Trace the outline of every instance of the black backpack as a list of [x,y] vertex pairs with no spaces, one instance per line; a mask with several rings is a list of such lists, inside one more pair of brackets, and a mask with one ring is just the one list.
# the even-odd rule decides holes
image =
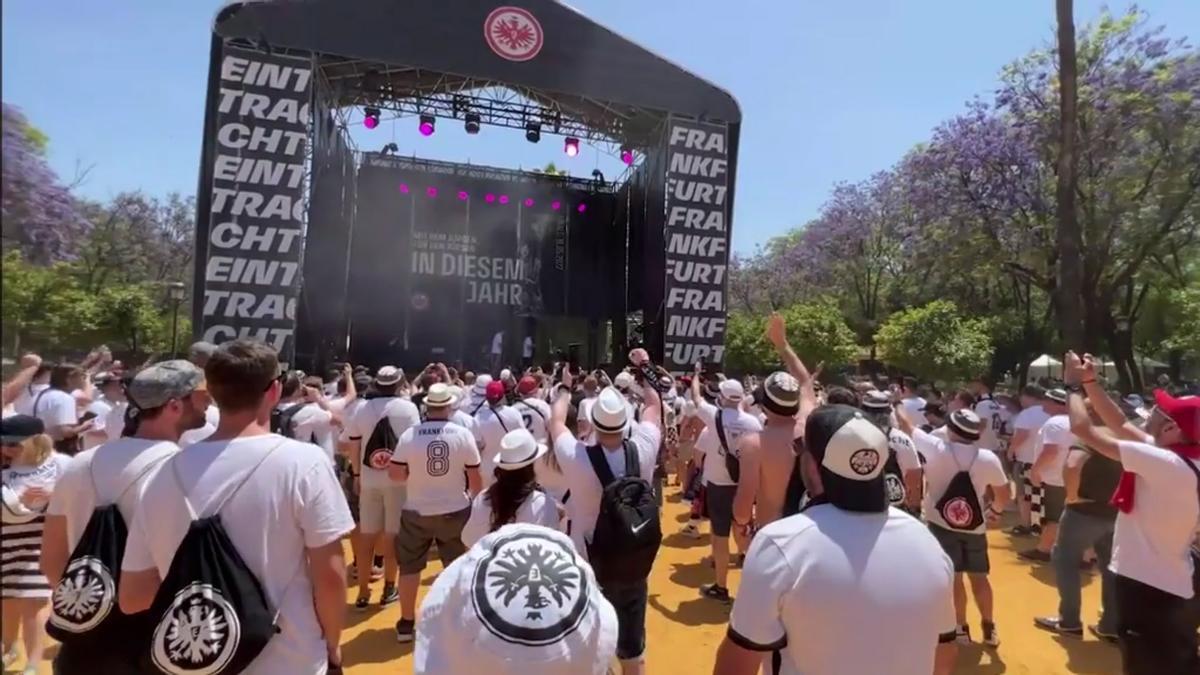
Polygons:
[[659,511],[653,487],[648,481],[640,477],[640,462],[637,451],[630,441],[623,441],[625,476],[619,479],[615,477],[601,447],[596,445],[587,448],[588,456],[602,487],[599,512],[592,540],[588,547],[588,556],[600,583],[637,583],[648,578],[662,540]]
[[272,432],[290,438],[294,438],[293,420],[296,414],[307,405],[304,401],[285,408],[274,408],[271,413],[270,420],[270,428]]
[[724,428],[723,417],[723,409],[718,409],[715,419],[715,423],[716,429],[723,451],[726,467],[731,479],[737,484],[740,480],[740,460],[731,450],[728,444]]
[[[117,606],[119,574],[127,540],[127,526],[117,504],[127,491],[139,482],[143,476],[161,463],[162,459],[148,465],[106,505],[96,507],[69,559],[59,582],[53,591],[50,615],[45,627],[47,634],[62,643],[55,671],[62,674],[107,672],[112,669],[127,671],[136,663],[137,643],[128,638],[140,625],[146,614],[124,615]],[[95,482],[92,464],[88,466],[97,502],[102,500]]]
[[171,460],[171,468],[193,521],[175,554],[149,611],[153,625],[149,648],[143,654],[144,672],[173,675],[218,674],[234,675],[246,669],[279,631],[276,621],[279,613],[272,607],[259,581],[234,546],[222,523],[221,510],[266,460],[287,441],[281,440],[263,455],[232,491],[222,497],[210,516],[199,517],[188,499],[175,461]]
[[907,489],[898,460],[897,452],[889,447],[889,454],[883,470],[884,485],[889,505],[904,509],[907,496]]
[[970,475],[970,470],[978,457],[977,453],[965,471],[957,462],[957,458],[953,453],[953,448],[948,445],[947,450],[959,469],[948,484],[943,494],[935,504],[935,508],[946,524],[951,529],[971,532],[984,523],[982,506]]
[[382,471],[387,469],[394,451],[398,443],[398,437],[391,423],[386,405],[382,417],[378,420],[364,447],[362,457],[363,465],[369,468]]

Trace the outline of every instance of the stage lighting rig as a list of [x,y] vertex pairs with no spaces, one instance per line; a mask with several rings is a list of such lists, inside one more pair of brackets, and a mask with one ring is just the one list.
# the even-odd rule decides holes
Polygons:
[[385,145],[384,145],[381,151],[381,154],[386,155],[394,154],[398,153],[398,146],[395,142],[391,142]]
[[380,109],[373,107],[365,107],[363,110],[364,117],[363,124],[366,129],[371,130],[375,129],[380,124]]
[[525,136],[527,140],[532,143],[536,143],[540,141],[541,133],[541,125],[536,122],[528,122],[525,126]]
[[620,160],[626,165],[632,165],[634,160],[634,154],[632,149],[628,146],[622,146],[620,149]]
[[435,127],[436,119],[431,115],[423,114],[419,116],[419,131],[421,135],[427,137],[432,136],[435,132]]
[[569,157],[574,157],[578,156],[580,150],[579,145],[579,138],[569,137],[564,140],[564,153]]
[[480,133],[481,119],[479,114],[475,113],[466,113],[464,120],[464,128],[467,133],[472,135]]

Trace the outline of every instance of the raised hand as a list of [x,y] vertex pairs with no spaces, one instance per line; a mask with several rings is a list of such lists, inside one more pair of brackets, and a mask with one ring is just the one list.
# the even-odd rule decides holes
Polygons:
[[1097,360],[1093,355],[1085,353],[1082,360],[1082,366],[1081,371],[1082,377],[1081,382],[1089,382],[1097,380]]
[[1083,363],[1079,356],[1073,351],[1068,351],[1064,357],[1064,380],[1066,384],[1071,385],[1079,384],[1083,379]]
[[777,312],[773,312],[768,319],[766,334],[769,341],[777,348],[782,348],[786,341],[786,326],[783,317]]

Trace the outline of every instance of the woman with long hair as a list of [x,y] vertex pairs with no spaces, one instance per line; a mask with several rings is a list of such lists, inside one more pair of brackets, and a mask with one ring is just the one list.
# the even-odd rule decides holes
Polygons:
[[26,662],[25,675],[35,674],[42,658],[45,640],[43,628],[48,616],[51,588],[39,565],[44,514],[55,484],[69,461],[68,457],[54,451],[53,441],[45,432],[45,424],[34,416],[16,415],[0,420],[0,444],[6,466],[0,474],[3,501],[0,512],[0,611],[2,622],[4,665],[6,669],[16,658],[16,640],[19,632],[22,636]]
[[495,482],[474,498],[470,517],[462,532],[462,543],[469,547],[485,535],[511,523],[529,523],[557,529],[561,518],[559,507],[538,485],[534,465],[547,451],[547,446],[538,443],[525,428],[509,431],[502,439],[495,469]]

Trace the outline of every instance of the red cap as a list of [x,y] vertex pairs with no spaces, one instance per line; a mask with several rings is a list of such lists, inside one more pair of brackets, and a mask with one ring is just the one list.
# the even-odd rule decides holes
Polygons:
[[489,382],[486,388],[486,400],[493,403],[502,400],[505,396],[505,392],[504,383],[494,380]]
[[526,375],[521,378],[517,386],[517,391],[522,395],[529,395],[536,391],[538,387],[538,382],[534,377]]
[[1185,437],[1192,443],[1200,443],[1200,396],[1187,396],[1176,398],[1169,395],[1165,390],[1160,389],[1155,391],[1155,403],[1158,409],[1168,416],[1182,431]]

